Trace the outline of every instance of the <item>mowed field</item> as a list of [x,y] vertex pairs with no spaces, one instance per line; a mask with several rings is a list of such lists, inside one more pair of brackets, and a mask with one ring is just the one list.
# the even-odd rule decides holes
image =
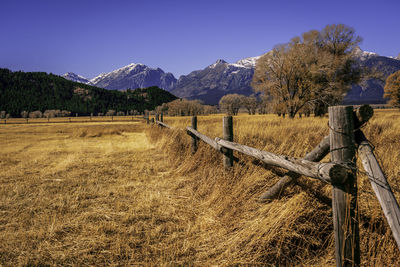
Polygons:
[[[307,191],[294,184],[286,189],[278,200],[263,204],[257,202],[258,197],[277,181],[285,172],[280,169],[253,165],[250,158],[235,154],[242,162],[228,172],[223,170],[220,155],[201,142],[195,155],[190,154],[190,138],[182,129],[190,125],[190,117],[167,117],[163,120],[176,129],[170,130],[148,125],[138,118],[118,122],[64,123],[0,124],[0,266],[84,266],[89,265],[106,266],[194,266],[251,264],[272,266],[281,265],[334,266],[334,246],[331,207],[313,195],[317,191],[329,198],[331,187],[318,181],[300,178],[310,186]],[[307,118],[283,119],[274,115],[234,116],[234,141],[271,152],[297,157],[302,157],[316,145],[329,131],[326,118]],[[358,176],[362,266],[400,266],[399,252],[367,178],[360,169]],[[363,129],[366,135],[376,147],[375,152],[399,201],[400,194],[400,112],[396,110],[377,110],[373,118]],[[222,115],[198,117],[198,130],[213,138],[222,135]]]

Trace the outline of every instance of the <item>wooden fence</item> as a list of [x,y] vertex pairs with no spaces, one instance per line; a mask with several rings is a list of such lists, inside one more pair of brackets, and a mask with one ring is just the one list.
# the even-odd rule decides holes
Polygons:
[[[352,106],[339,106],[329,107],[329,135],[324,137],[318,145],[302,159],[298,159],[287,156],[278,155],[233,142],[233,121],[231,116],[224,117],[222,126],[223,130],[223,138],[218,138],[213,139],[197,131],[197,117],[192,117],[192,124],[186,128],[187,134],[191,136],[191,149],[194,154],[198,148],[198,141],[201,140],[223,154],[223,166],[229,170],[238,159],[234,157],[233,151],[239,152],[257,159],[265,164],[287,169],[288,173],[260,197],[259,201],[264,202],[275,198],[288,186],[297,180],[301,175],[319,180],[332,185],[332,202],[335,245],[335,257],[337,266],[360,266],[359,226],[357,205],[356,150],[371,184],[374,192],[381,206],[400,251],[400,210],[399,205],[383,172],[373,152],[373,148],[360,128],[373,116],[373,109],[366,104],[354,111]],[[163,122],[163,114],[157,115],[149,121],[149,115],[145,113],[144,118],[148,124],[151,122],[163,127],[171,129],[173,128]],[[329,152],[331,156],[331,161],[327,163],[319,163]]]

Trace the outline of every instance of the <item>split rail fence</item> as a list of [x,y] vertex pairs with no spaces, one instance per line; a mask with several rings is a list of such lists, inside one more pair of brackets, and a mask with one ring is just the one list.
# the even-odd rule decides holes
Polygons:
[[[362,132],[361,128],[373,115],[373,109],[367,104],[354,111],[352,106],[339,106],[329,107],[329,135],[324,137],[318,145],[301,159],[276,154],[233,142],[233,121],[231,116],[223,117],[223,137],[213,139],[197,131],[197,116],[192,117],[191,125],[186,128],[186,133],[192,137],[191,145],[192,153],[197,152],[199,139],[223,154],[223,164],[226,170],[233,167],[234,162],[239,160],[233,156],[233,151],[239,152],[257,159],[267,165],[280,167],[288,170],[287,174],[259,198],[261,203],[276,198],[288,186],[297,180],[301,176],[313,178],[332,185],[332,201],[336,266],[360,266],[359,219],[357,207],[356,150],[376,196],[380,204],[398,247],[400,251],[400,209],[397,201],[373,151],[373,147]],[[174,129],[163,122],[163,114],[157,114],[150,120],[149,115],[145,113],[144,118],[148,124],[153,123],[165,128]],[[331,162],[324,163],[318,162],[330,153]]]

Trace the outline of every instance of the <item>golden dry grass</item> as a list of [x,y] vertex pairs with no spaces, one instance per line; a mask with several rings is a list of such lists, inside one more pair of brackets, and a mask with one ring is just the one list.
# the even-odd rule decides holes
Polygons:
[[[202,143],[194,156],[190,154],[190,139],[183,131],[162,129],[139,122],[86,124],[0,125],[0,265],[8,266],[41,265],[143,265],[156,266],[187,265],[206,266],[213,265],[226,266],[236,264],[334,266],[331,208],[297,186],[290,186],[279,199],[267,204],[260,204],[255,201],[270,186],[275,183],[284,172],[278,169],[267,170],[260,166],[253,166],[248,157],[237,155],[242,161],[242,166],[236,165],[230,173],[221,169],[221,156]],[[282,119],[272,115],[240,116],[234,118],[234,138],[237,142],[276,153],[300,157],[313,148],[328,131],[327,118]],[[399,252],[366,177],[360,173],[358,177],[361,220],[361,242],[362,264],[368,266],[400,266]],[[379,111],[363,130],[376,146],[375,151],[399,200],[400,177],[400,113],[396,111]],[[211,137],[221,136],[221,115],[199,117],[199,131]],[[181,129],[190,124],[190,117],[167,118],[166,123]],[[329,196],[330,187],[302,177],[312,188]]]
[[67,117],[42,118],[18,118],[0,119],[0,124],[32,124],[55,123],[81,123],[86,122],[90,123],[103,122],[111,122],[111,121],[115,122],[119,121],[120,122],[124,122],[133,121],[140,116],[128,116],[91,116]]

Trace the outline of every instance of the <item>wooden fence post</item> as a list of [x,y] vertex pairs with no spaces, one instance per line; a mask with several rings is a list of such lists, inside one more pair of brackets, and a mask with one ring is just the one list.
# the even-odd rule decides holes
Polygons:
[[[354,169],[350,170],[345,178],[344,176],[344,183],[333,185],[332,190],[332,203],[335,245],[335,250],[336,266],[360,266],[359,228],[357,214],[357,186],[356,173]],[[348,165],[350,167],[356,167],[354,131],[353,110],[353,106],[335,106],[329,108],[330,143],[331,161]]]
[[[232,116],[225,116],[223,119],[223,139],[229,141],[233,142],[233,121]],[[232,167],[233,165],[233,150],[231,149],[227,149],[223,156],[223,162],[225,169],[228,169]]]
[[159,121],[159,116],[158,112],[155,116],[155,120],[158,121]]
[[[192,154],[193,154],[197,151],[198,147],[198,138],[196,136],[192,136]],[[197,130],[197,116],[193,116],[191,120],[191,127],[196,130]]]
[[154,118],[151,118],[151,123],[154,124],[154,120],[155,122]]
[[161,113],[160,116],[160,121],[163,122],[164,122],[163,119],[163,113]]

